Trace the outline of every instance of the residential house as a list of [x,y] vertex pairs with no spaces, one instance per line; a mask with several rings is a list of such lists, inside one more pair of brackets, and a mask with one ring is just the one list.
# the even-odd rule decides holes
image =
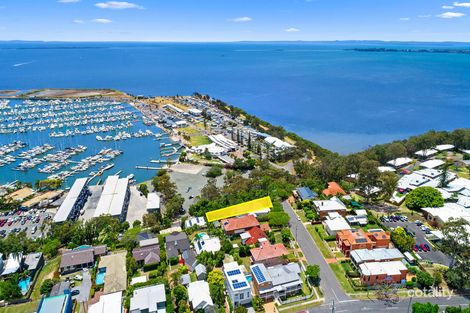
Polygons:
[[67,290],[64,294],[51,297],[42,297],[39,304],[37,309],[37,313],[72,313],[73,307],[72,296]]
[[406,276],[408,271],[406,266],[400,261],[389,261],[387,262],[366,262],[359,265],[359,270],[361,277],[361,282],[363,285],[372,286],[379,284],[386,283],[402,284],[402,283],[406,282]]
[[351,251],[359,249],[389,248],[390,240],[390,233],[384,231],[380,229],[373,229],[366,232],[361,229],[351,229],[337,232],[336,237],[337,244],[340,249],[345,256],[349,256]]
[[165,237],[166,248],[167,258],[171,259],[169,258],[177,257],[185,251],[190,249],[190,242],[185,232],[174,232],[172,233]]
[[185,250],[182,254],[182,259],[184,263],[188,268],[191,271],[193,271],[195,267],[196,267],[198,263],[197,261],[196,254],[193,249],[187,249],[189,250]]
[[336,212],[329,212],[327,217],[326,218],[323,222],[326,232],[331,236],[335,236],[338,231],[346,230],[350,230],[352,228],[351,227],[343,216]]
[[185,222],[185,228],[189,228],[195,226],[202,227],[200,228],[206,227],[206,222],[204,218],[205,217],[194,217],[187,219]]
[[245,232],[254,227],[259,227],[260,223],[254,215],[249,214],[243,216],[226,219],[221,220],[222,227],[227,235],[231,235],[238,234]]
[[188,294],[188,299],[191,305],[191,309],[195,312],[201,310],[207,313],[210,313],[214,311],[214,305],[210,295],[209,284],[205,281],[196,281],[190,283],[187,288]]
[[101,257],[98,267],[98,271],[102,272],[105,271],[103,294],[108,294],[122,291],[126,290],[127,286],[126,254],[125,252],[120,252],[122,253],[117,253],[108,255]]
[[385,248],[377,248],[375,249],[360,249],[354,250],[350,252],[350,256],[351,260],[354,265],[358,266],[363,263],[370,262],[381,262],[396,261],[400,261],[405,257],[398,249],[394,248],[389,249]]
[[102,256],[107,254],[107,249],[106,245],[97,246],[84,248],[79,248],[75,250],[66,251],[62,255],[59,270],[62,274],[76,271],[80,270],[84,268],[91,268],[94,264],[95,261],[98,256]]
[[36,253],[31,253],[27,255],[26,256],[24,262],[25,269],[29,271],[32,278],[33,276],[34,278],[35,273],[41,269],[44,264],[44,258],[42,252],[38,252]]
[[98,302],[90,305],[88,309],[88,313],[123,313],[122,298],[122,292],[118,292],[112,293],[104,295],[105,294],[101,295]]
[[338,183],[334,182],[328,182],[328,187],[322,191],[323,194],[327,196],[334,196],[341,195],[345,195],[346,193],[343,189]]
[[340,215],[345,216],[346,214],[347,208],[344,204],[340,199],[336,197],[332,197],[331,199],[327,200],[321,200],[313,201],[316,210],[319,216],[323,219],[327,217],[328,213],[335,212],[339,213]]
[[196,276],[198,280],[205,280],[207,276],[207,271],[206,266],[202,264],[198,264],[194,269]]
[[255,264],[251,266],[251,270],[253,279],[253,286],[255,293],[261,297],[265,301],[275,299],[279,297],[284,298],[298,294],[302,291],[302,280],[300,275],[301,271],[299,264],[295,263],[291,263],[284,265],[279,265],[268,267],[261,263],[262,264]]
[[211,237],[208,235],[204,233],[205,234],[200,234],[195,238],[194,243],[194,247],[198,255],[202,253],[203,251],[207,252],[211,252],[213,253],[217,252],[221,249],[221,245],[220,240],[218,237]]
[[252,245],[256,244],[261,241],[264,241],[260,239],[266,239],[267,237],[266,233],[260,228],[262,227],[254,227],[241,234],[240,235],[242,242],[242,244],[248,245]]
[[166,313],[166,299],[165,286],[162,284],[139,288],[134,290],[132,298],[130,300],[130,306],[129,313]]
[[357,209],[359,210],[355,210],[355,215],[348,215],[347,214],[346,219],[350,225],[363,225],[361,226],[367,225],[368,221],[368,218],[367,211],[363,209]]
[[159,244],[153,244],[155,245],[150,245],[142,247],[135,248],[132,250],[132,254],[137,263],[142,266],[142,265],[146,265],[160,262],[160,248]]
[[2,257],[3,257],[1,253],[0,256],[1,276],[6,276],[17,273],[18,272],[22,269],[24,264],[24,260],[23,253],[19,252],[21,253],[10,253],[6,261],[3,261]]
[[301,201],[308,200],[312,200],[316,198],[317,198],[317,194],[312,191],[309,187],[298,187],[300,188],[296,188],[295,193],[299,199]]
[[286,263],[284,256],[287,256],[289,253],[285,246],[282,243],[272,244],[268,241],[260,243],[260,247],[254,248],[250,250],[251,255],[251,259],[253,263],[262,263],[266,266],[272,266]]
[[189,274],[183,274],[180,279],[180,284],[182,284],[182,285],[187,287],[191,282],[191,278]]
[[243,267],[236,262],[231,262],[223,264],[223,271],[225,278],[226,291],[230,298],[234,307],[241,305],[250,304],[252,300],[251,287],[243,271]]

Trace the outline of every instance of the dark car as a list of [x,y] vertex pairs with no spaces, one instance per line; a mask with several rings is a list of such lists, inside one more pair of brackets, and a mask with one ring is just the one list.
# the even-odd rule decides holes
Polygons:
[[418,245],[414,244],[416,245],[413,245],[413,251],[418,252],[419,250]]
[[424,244],[424,245],[427,250],[427,251],[431,251],[431,249],[429,245],[428,244]]
[[76,289],[71,291],[71,295],[74,296],[80,294],[80,290]]

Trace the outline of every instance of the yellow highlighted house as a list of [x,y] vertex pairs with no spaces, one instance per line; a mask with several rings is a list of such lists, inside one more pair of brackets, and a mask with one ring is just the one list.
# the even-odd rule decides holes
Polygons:
[[269,196],[265,197],[238,204],[217,210],[211,211],[206,213],[207,220],[210,222],[223,219],[241,215],[245,214],[252,213],[268,209],[271,209],[273,205]]

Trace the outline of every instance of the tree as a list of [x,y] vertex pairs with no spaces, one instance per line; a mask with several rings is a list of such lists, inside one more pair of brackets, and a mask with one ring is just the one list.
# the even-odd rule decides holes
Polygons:
[[0,281],[0,300],[6,300],[6,301],[19,298],[22,296],[21,291],[16,281],[15,281],[11,278],[6,280]]
[[447,187],[448,183],[449,175],[449,169],[450,163],[447,161],[446,160],[442,169],[442,173],[440,177],[439,187],[443,188]]
[[373,189],[379,185],[379,181],[380,173],[378,169],[380,164],[376,161],[372,160],[367,160],[362,162],[360,168],[359,167],[358,179],[357,183],[359,188],[368,200],[372,195]]
[[42,295],[46,295],[50,293],[55,283],[56,282],[52,279],[47,279],[43,281],[40,288],[40,292]]
[[382,192],[386,199],[389,199],[393,194],[396,189],[399,178],[398,175],[393,172],[384,172],[380,174],[379,180],[379,184]]
[[175,298],[175,302],[178,303],[182,300],[186,301],[187,299],[188,301],[188,293],[186,287],[182,285],[177,285],[173,288],[172,293],[173,297]]
[[215,178],[222,175],[222,167],[218,165],[213,165],[215,166],[211,166],[211,167],[206,174],[206,177],[213,178]]
[[404,144],[400,142],[396,142],[389,144],[386,149],[386,155],[389,160],[395,159],[399,157],[403,157],[407,155],[407,150]]
[[426,186],[424,187],[419,187],[415,189],[408,194],[405,199],[405,203],[408,208],[414,210],[418,210],[422,208],[429,207],[440,207],[444,205],[444,200],[440,192],[436,189],[432,187]]
[[219,270],[216,269],[209,272],[208,276],[207,281],[209,284],[224,285],[225,279],[223,273]]
[[418,271],[416,275],[417,281],[418,284],[423,288],[428,288],[432,286],[433,286],[434,280],[432,276],[428,273],[423,271]]
[[139,185],[139,191],[146,197],[147,197],[149,192],[147,184],[143,183]]
[[391,239],[396,247],[400,250],[403,251],[410,251],[414,242],[414,241],[413,237],[407,234],[404,228],[400,227],[398,227],[392,231],[391,235]]
[[210,284],[209,283],[210,295],[214,303],[220,306],[223,306],[225,302],[225,298],[224,291],[225,288],[224,285]]
[[306,269],[305,273],[310,281],[316,285],[320,284],[319,283],[320,277],[320,269],[319,265],[315,264],[311,265],[308,265]]
[[252,304],[253,308],[257,311],[261,311],[263,310],[263,306],[264,302],[262,298],[261,298],[257,295],[255,295],[252,299]]
[[291,238],[291,233],[289,228],[283,228],[281,231],[281,237],[284,244],[288,244],[290,242]]
[[217,187],[215,179],[209,179],[207,183],[201,190],[201,197],[202,199],[206,199],[211,201],[215,200],[219,198],[221,194],[220,189]]
[[270,226],[281,227],[283,227],[288,226],[290,219],[289,215],[287,213],[283,212],[273,212],[271,211],[268,215],[268,221]]
[[421,303],[417,302],[412,305],[412,313],[438,313],[439,311],[439,307],[437,304],[425,303]]
[[60,241],[57,239],[48,239],[45,243],[42,250],[45,256],[49,258],[56,256],[58,252],[58,250],[61,245]]
[[234,313],[246,313],[249,311],[243,306],[237,306],[234,311]]
[[37,189],[42,190],[55,190],[60,188],[63,182],[61,179],[44,179],[46,180],[42,180],[36,181],[35,185]]

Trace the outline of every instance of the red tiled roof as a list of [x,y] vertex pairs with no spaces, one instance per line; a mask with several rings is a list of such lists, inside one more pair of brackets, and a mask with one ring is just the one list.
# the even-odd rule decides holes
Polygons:
[[267,237],[264,231],[259,227],[253,227],[247,232],[249,233],[251,237],[250,238],[246,240],[245,244],[247,245],[256,244],[260,238],[265,238]]
[[335,196],[339,194],[346,194],[346,193],[338,183],[334,182],[329,182],[328,184],[328,188],[325,189],[321,192],[325,195],[330,196]]
[[284,245],[280,243],[272,245],[268,242],[264,242],[266,243],[262,243],[260,247],[251,249],[250,251],[254,261],[257,262],[274,258],[277,258],[288,254],[288,252]]
[[253,228],[251,227],[256,227],[260,225],[258,221],[255,216],[251,215],[245,215],[245,216],[227,219],[222,220],[221,222],[224,229],[227,232],[239,230]]

